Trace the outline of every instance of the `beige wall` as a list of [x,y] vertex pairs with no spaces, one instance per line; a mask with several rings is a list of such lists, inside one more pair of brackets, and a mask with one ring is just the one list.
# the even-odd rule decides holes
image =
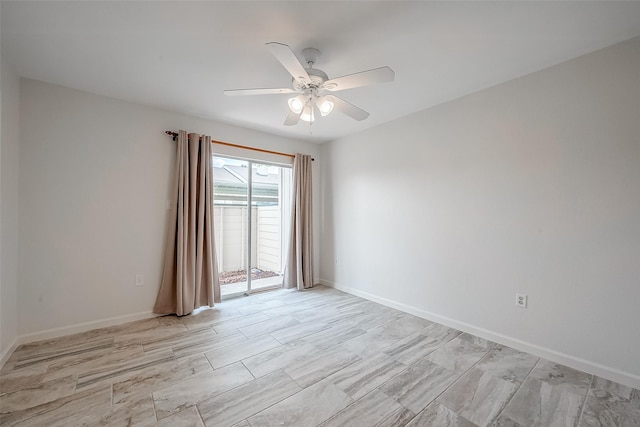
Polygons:
[[9,65],[5,62],[0,52],[0,96],[1,100],[0,173],[0,365],[10,353],[18,335],[18,228],[19,224],[18,205],[19,145],[19,80]]
[[[19,280],[19,334],[31,339],[149,315],[157,293],[162,269],[167,214],[166,207],[174,167],[175,144],[163,131],[183,129],[212,135],[215,139],[278,151],[307,153],[321,159],[317,145],[120,101],[31,80],[22,80],[20,98],[20,227]],[[135,274],[144,274],[145,286],[134,286]]]
[[[321,278],[326,283],[579,368],[640,386],[640,309],[640,39],[635,39],[324,145]],[[516,291],[529,295],[529,308],[521,309],[514,304]]]

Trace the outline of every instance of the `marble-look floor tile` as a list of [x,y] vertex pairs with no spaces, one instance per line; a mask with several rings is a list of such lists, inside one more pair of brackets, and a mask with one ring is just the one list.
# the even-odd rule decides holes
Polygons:
[[369,358],[363,359],[352,364],[329,376],[328,380],[332,382],[355,400],[359,399],[406,369],[407,366],[388,357],[383,354],[378,354]]
[[323,380],[311,386],[248,418],[251,427],[284,425],[289,426],[305,425],[316,426],[351,404],[353,400],[329,381]]
[[538,426],[542,427],[553,426],[573,426],[577,425],[582,406],[587,393],[581,394],[570,392],[571,388],[555,381],[555,385],[540,380],[536,378],[528,377],[522,384],[506,407],[502,415],[506,419],[513,421],[524,426]]
[[349,299],[335,304],[336,307],[340,307],[341,311],[345,311],[356,310],[365,313],[369,313],[376,316],[384,317],[388,320],[393,320],[398,316],[407,314],[405,312],[364,299]]
[[[566,425],[593,426],[640,426],[638,390],[567,368],[453,329],[323,286],[318,286],[308,291],[278,290],[225,301],[215,307],[196,310],[193,315],[153,318],[19,346],[0,370],[0,425],[69,426],[119,425],[226,426],[250,427],[250,419],[258,424],[289,423],[311,427],[321,423],[334,424],[399,426],[404,425],[467,426],[484,425],[517,427]],[[285,318],[300,324],[289,325]]]
[[249,338],[274,332],[292,326],[298,325],[299,323],[296,319],[290,316],[283,316],[268,319],[255,324],[250,325],[238,328],[240,332]]
[[486,350],[491,350],[498,347],[498,344],[488,340],[473,335],[468,333],[463,333],[458,337],[460,340],[468,342],[478,347],[482,348]]
[[[0,375],[2,374],[6,374],[10,372],[14,371],[16,360],[17,362],[17,357],[13,356],[16,354],[15,353],[15,351],[6,361],[0,368]],[[46,369],[46,364],[41,367]]]
[[497,417],[504,408],[519,386],[515,383],[499,378],[477,368],[472,368],[443,393],[436,401],[468,420],[482,426],[487,425]]
[[330,327],[336,326],[351,327],[351,328],[364,329],[359,327],[354,326],[354,323],[358,323],[360,319],[361,319],[367,315],[361,312],[353,311],[349,310],[345,311],[339,310],[335,316],[331,316],[325,317],[324,323],[325,321]]
[[640,397],[640,390],[605,379],[598,376],[594,376],[590,388],[590,395],[599,398],[617,397],[622,399],[631,400]]
[[[333,303],[332,306],[342,311],[367,311],[362,309],[366,304],[372,302],[361,298],[357,297],[354,297]],[[372,303],[372,304],[376,305],[376,303]]]
[[582,395],[586,394],[592,379],[592,375],[555,363],[542,359],[538,363],[530,373],[530,377],[534,378],[561,389],[575,394]]
[[129,333],[134,331],[151,329],[158,326],[159,324],[156,318],[146,319],[113,326],[65,336],[21,345],[16,351],[16,355],[23,361],[51,354],[63,357],[67,354],[74,351],[103,345],[114,342],[114,336],[124,333]]
[[380,327],[370,330],[366,333],[349,340],[342,344],[343,347],[359,355],[364,358],[369,357],[375,354],[383,351],[392,345],[400,341],[404,337],[394,331],[384,326],[380,326]]
[[[309,301],[317,299],[321,297],[320,293],[316,292],[318,288],[307,291],[299,291],[296,289],[285,289],[278,291],[278,295],[272,292],[268,292],[255,294],[259,299],[259,301],[279,300],[284,305],[306,304]],[[320,299],[321,303],[322,299]]]
[[197,407],[190,407],[180,412],[166,418],[160,420],[154,425],[157,427],[204,427],[204,424],[196,408]]
[[268,309],[281,307],[285,305],[285,302],[277,299],[265,300],[263,299],[252,303],[240,305],[237,308],[238,311],[244,315],[249,315],[257,313],[262,313],[262,311]]
[[427,356],[426,359],[442,366],[452,371],[455,371],[461,374],[472,366],[487,354],[488,350],[457,337],[447,343]]
[[107,366],[120,363],[138,357],[144,356],[144,351],[141,344],[120,344],[98,351],[79,355],[74,358],[65,358],[48,365],[44,380],[50,380],[65,377],[71,375],[79,375]]
[[336,347],[323,351],[314,350],[303,359],[300,359],[290,365],[283,367],[284,371],[299,385],[304,388],[327,377],[328,376],[353,363],[362,359],[358,356],[342,348]]
[[75,425],[95,425],[97,420],[111,409],[111,386],[101,386],[96,388],[89,389],[83,392],[57,399],[30,409],[8,413],[0,413],[0,425],[6,427],[18,425],[31,426],[63,427]]
[[222,334],[229,331],[235,331],[239,328],[250,325],[256,324],[271,319],[262,313],[258,312],[253,314],[219,321],[220,322],[213,322],[212,325],[213,328],[217,333]]
[[182,320],[183,316],[178,316],[174,314],[169,314],[167,315],[163,315],[156,317],[156,321],[157,320],[159,325],[167,326],[168,325],[183,325],[184,327],[184,323]]
[[387,382],[379,388],[387,395],[392,398],[416,414],[423,410],[426,406],[434,400],[458,378],[460,374],[425,359],[411,366],[400,374]]
[[319,332],[309,335],[305,338],[308,342],[312,343],[318,350],[325,350],[337,346],[351,339],[366,333],[366,331],[362,329],[353,327],[347,323],[342,323],[338,324],[335,324]]
[[261,353],[277,347],[283,344],[268,335],[259,337],[206,352],[205,355],[210,362],[214,369],[224,366]]
[[295,312],[292,316],[299,322],[302,323],[312,322],[317,323],[323,323],[329,320],[333,320],[337,316],[341,314],[339,310],[331,306],[324,307],[320,310],[316,307],[311,306],[305,310]]
[[277,307],[263,310],[262,313],[271,318],[279,317],[284,316],[291,316],[300,311],[308,310],[314,308],[306,304],[307,303],[302,302],[297,304],[290,304],[284,305]]
[[113,382],[113,395],[112,399],[114,404],[124,403],[131,400],[133,396],[141,394],[150,394],[167,386],[191,379],[202,374],[213,372],[213,369],[204,355],[201,354],[193,356],[131,372],[131,374],[117,379]]
[[459,337],[464,334],[459,330],[435,323],[420,331],[419,333],[429,338],[434,339],[439,341],[448,342],[455,338]]
[[614,426],[628,427],[635,426],[640,426],[640,390],[619,384],[596,376],[593,380],[592,385],[587,398],[579,427]]
[[378,313],[375,309],[370,311],[358,311],[352,312],[350,316],[346,320],[352,327],[362,329],[368,332],[385,325],[389,322],[396,320],[398,315],[386,312]]
[[165,349],[171,347],[193,343],[210,342],[216,339],[217,334],[214,330],[208,327],[204,327],[196,330],[192,330],[188,333],[181,332],[162,337],[156,337],[153,339],[146,340],[143,343],[143,349],[148,352],[160,349]]
[[157,418],[161,419],[181,411],[186,408],[193,406],[202,401],[210,398],[253,380],[254,378],[242,363],[238,362],[202,375],[195,376],[189,379],[160,390],[153,393],[153,400],[156,410]]
[[244,364],[254,377],[258,378],[275,371],[284,368],[309,357],[318,351],[311,345],[304,341],[296,341],[291,343],[279,345],[269,350],[243,360]]
[[76,390],[80,390],[87,387],[104,382],[111,382],[121,378],[125,378],[139,371],[150,367],[163,365],[172,363],[175,359],[171,350],[161,350],[151,353],[146,353],[141,356],[128,359],[124,359],[118,360],[79,374],[76,385]]
[[229,426],[240,422],[255,414],[302,390],[284,371],[279,370],[209,399],[199,403],[197,407],[206,426]]
[[400,338],[404,338],[414,333],[422,330],[434,324],[433,322],[416,316],[405,313],[402,313],[397,316],[396,320],[389,322],[381,328],[385,329],[390,335],[396,336]]
[[167,338],[179,336],[183,336],[187,330],[184,324],[180,323],[168,324],[160,325],[147,329],[121,333],[114,336],[114,343],[135,343],[144,344],[161,340]]
[[19,411],[38,406],[73,394],[75,388],[76,378],[72,376],[62,378],[43,382],[34,388],[23,389],[0,395],[0,413],[5,413]]
[[38,346],[30,351],[22,350],[16,350],[18,357],[13,369],[20,369],[34,365],[41,364],[62,363],[65,361],[72,361],[79,357],[89,358],[97,354],[102,354],[105,350],[113,348],[114,344],[114,337],[106,337],[82,342],[69,342],[60,347],[55,345],[50,347],[42,346]]
[[192,355],[205,353],[217,349],[247,341],[249,340],[245,335],[239,332],[231,332],[223,335],[216,335],[212,338],[206,337],[200,337],[196,339],[184,339],[178,344],[172,345],[171,347],[176,358],[181,358]]
[[522,425],[502,414],[491,424],[491,427],[528,427]]
[[[111,409],[108,411],[97,420],[86,421],[84,425],[115,426],[138,426],[143,427],[150,426],[155,426],[156,422],[156,418],[153,401],[150,395],[137,395],[135,398],[123,403],[112,405]],[[75,422],[69,422],[69,425],[75,425]]]
[[8,370],[0,375],[0,395],[2,395],[23,389],[29,389],[37,387],[43,381],[47,365],[41,365],[43,364],[28,368],[20,369],[13,371]]
[[536,364],[539,359],[533,355],[527,354],[505,346],[497,346],[493,349],[485,356],[481,359],[475,367],[505,380],[517,383],[522,383],[526,377]]
[[346,300],[333,304],[333,306],[341,311],[351,311],[355,312],[364,313],[381,310],[388,309],[393,312],[393,309],[386,307],[383,308],[380,304],[361,298],[356,298],[352,299]]
[[273,337],[283,344],[304,338],[310,335],[329,328],[329,325],[325,323],[304,322],[297,325],[290,326],[271,333],[272,338]]
[[390,345],[395,344],[413,333],[423,329],[432,324],[432,322],[426,320],[415,316],[407,315],[395,316],[395,318],[378,327],[371,329],[365,334],[359,336],[344,343],[345,348],[364,357],[370,356],[389,347]]
[[151,318],[143,319],[122,324],[115,325],[99,329],[96,329],[79,334],[82,337],[81,340],[85,340],[89,334],[98,336],[103,335],[116,336],[125,333],[130,333],[134,331],[152,329],[160,325],[156,316]]
[[478,426],[451,410],[435,402],[428,406],[425,410],[418,414],[411,422],[407,424],[407,427],[476,427]]
[[233,308],[227,306],[227,304],[220,304],[213,308],[200,311],[199,313],[180,317],[181,322],[190,330],[202,329],[204,327],[210,327],[214,324],[229,320],[242,318],[243,316],[240,312]]
[[339,412],[320,426],[323,427],[358,426],[366,426],[370,427],[381,426],[403,426],[416,415],[388,397],[383,393],[376,390]]
[[[327,307],[332,307],[346,301],[350,300],[355,297],[341,292],[328,292],[323,295],[305,300],[306,304],[319,309],[323,306],[323,309]],[[295,301],[292,301],[293,304]]]
[[413,364],[441,347],[459,335],[460,331],[440,325],[434,324],[399,341],[392,346],[384,350],[385,354],[407,365]]

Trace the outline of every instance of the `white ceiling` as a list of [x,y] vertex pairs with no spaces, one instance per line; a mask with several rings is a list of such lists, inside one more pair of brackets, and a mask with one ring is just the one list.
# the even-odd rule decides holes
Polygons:
[[[263,1],[197,2],[175,1],[139,2],[86,1],[57,2],[1,1],[1,31],[2,53],[20,76],[290,137],[322,142],[347,135],[529,73],[630,38],[640,35],[640,2],[551,2],[469,2]],[[395,82],[344,91],[338,95],[372,113],[365,121],[357,122],[337,112],[314,122],[311,135],[308,124],[302,122],[292,128],[281,125],[287,114],[287,95],[229,97],[222,94],[224,89],[267,87],[290,87],[291,77],[263,45],[270,40],[288,44],[298,55],[304,47],[314,47],[323,52],[315,66],[326,72],[330,78],[387,65],[396,72]]]

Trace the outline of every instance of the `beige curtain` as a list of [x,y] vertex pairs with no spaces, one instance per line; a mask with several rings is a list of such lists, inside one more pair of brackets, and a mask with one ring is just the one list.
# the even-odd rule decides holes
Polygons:
[[313,243],[312,220],[312,158],[308,155],[296,154],[294,159],[293,172],[293,194],[291,224],[288,252],[285,267],[283,284],[284,288],[296,288],[300,290],[313,287]]
[[173,193],[173,199],[177,202],[172,206],[165,251],[164,270],[161,287],[154,308],[154,313],[185,315],[202,306],[213,306],[215,302],[220,302],[220,291],[214,243],[213,216],[213,179],[211,145],[211,137],[187,133],[181,130],[178,135],[176,165]]

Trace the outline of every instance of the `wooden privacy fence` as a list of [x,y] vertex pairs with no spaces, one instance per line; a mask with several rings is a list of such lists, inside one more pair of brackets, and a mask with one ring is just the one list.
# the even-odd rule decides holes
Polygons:
[[[247,246],[248,242],[247,235],[247,206],[235,206],[215,205],[214,210],[214,219],[215,239],[218,265],[221,273],[232,271],[243,270],[247,269]],[[283,247],[281,206],[276,205],[272,206],[252,206],[251,232],[252,242],[251,265],[256,268],[267,271],[273,271],[277,273],[282,273],[282,257]]]

